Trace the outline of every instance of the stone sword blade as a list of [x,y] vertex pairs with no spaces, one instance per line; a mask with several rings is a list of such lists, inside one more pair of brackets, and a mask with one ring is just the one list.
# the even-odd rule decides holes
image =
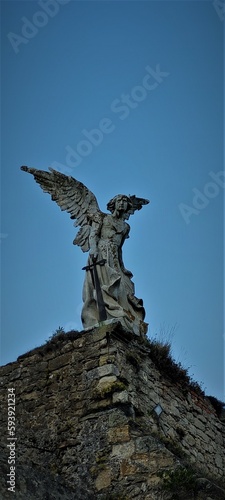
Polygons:
[[98,261],[92,257],[92,264],[89,265],[82,268],[82,270],[90,271],[94,287],[96,292],[97,304],[99,315],[99,322],[105,321],[107,319],[107,315],[103,298],[100,284],[96,266],[99,265],[101,266],[105,264],[106,260],[104,259]]

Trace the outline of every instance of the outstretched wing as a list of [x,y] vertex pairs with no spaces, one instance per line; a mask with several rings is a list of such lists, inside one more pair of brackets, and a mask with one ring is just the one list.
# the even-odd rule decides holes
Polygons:
[[128,209],[126,213],[126,219],[129,219],[130,215],[134,214],[135,211],[141,209],[143,205],[150,203],[150,201],[146,199],[136,197],[135,195],[129,195],[129,200],[131,203],[131,207],[129,203],[129,205]]
[[51,195],[51,199],[57,203],[61,209],[70,213],[71,219],[76,219],[75,226],[81,226],[81,227],[75,238],[73,243],[80,246],[84,252],[89,251],[89,237],[91,224],[94,214],[98,214],[103,215],[99,208],[97,200],[94,194],[82,183],[71,177],[65,175],[51,168],[50,167],[49,172],[23,166],[22,165],[21,170],[30,173],[34,176],[35,181],[39,184],[43,191],[48,193]]

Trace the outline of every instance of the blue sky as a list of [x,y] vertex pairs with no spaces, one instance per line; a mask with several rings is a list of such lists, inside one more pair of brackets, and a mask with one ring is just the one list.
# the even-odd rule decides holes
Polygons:
[[13,361],[21,354],[45,342],[58,327],[82,329],[80,317],[83,270],[87,256],[72,244],[76,231],[68,214],[62,212],[35,183],[32,177],[19,170],[22,164],[46,170],[51,166],[85,183],[95,194],[103,211],[110,198],[119,193],[132,194],[150,199],[152,203],[130,217],[131,234],[124,246],[124,265],[133,272],[137,296],[143,298],[149,324],[149,337],[168,338],[170,330],[175,330],[171,339],[174,358],[185,366],[208,394],[224,400],[223,280],[223,205],[224,187],[223,162],[223,20],[212,1],[190,1],[52,1],[2,1],[2,212],[1,235],[2,269],[2,311],[1,364]]

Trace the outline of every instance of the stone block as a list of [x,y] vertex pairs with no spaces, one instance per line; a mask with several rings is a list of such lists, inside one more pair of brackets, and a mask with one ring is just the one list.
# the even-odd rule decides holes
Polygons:
[[148,466],[149,462],[149,454],[147,453],[135,453],[132,458],[135,462],[140,463],[143,465]]
[[98,371],[99,378],[107,376],[114,375],[118,376],[119,375],[119,371],[117,367],[113,364],[106,364],[101,366],[97,369]]
[[158,485],[159,484],[161,480],[159,476],[158,476],[154,473],[155,474],[150,474],[147,480],[148,485],[151,485],[149,486],[154,487]]
[[107,339],[106,338],[100,341],[99,342],[99,347],[100,349],[104,348],[108,346]]
[[110,443],[117,443],[126,442],[130,440],[129,425],[127,425],[120,427],[116,427],[109,429],[108,436],[108,438]]
[[187,433],[184,437],[183,442],[183,444],[186,444],[189,448],[190,446],[190,448],[195,446],[196,441],[194,437],[192,435],[188,434]]
[[112,357],[108,352],[100,356],[99,362],[99,366],[101,366],[112,363],[115,361],[115,356],[113,355]]
[[73,345],[75,349],[77,348],[82,349],[84,347],[85,343],[85,339],[83,338],[79,339],[75,339],[77,340],[73,341]]
[[150,435],[151,436],[137,437],[135,441],[135,446],[136,454],[141,454],[149,452],[158,449],[158,440],[154,437]]
[[130,401],[133,406],[137,409],[139,409],[141,405],[140,404],[140,398],[139,394],[137,394],[133,392],[131,393],[130,394]]
[[109,357],[108,352],[107,353],[100,356],[99,362],[99,366],[101,366],[107,364],[107,361]]
[[215,458],[215,462],[217,467],[222,469],[223,468],[225,464],[223,462],[222,458],[218,453]]
[[40,372],[44,372],[47,368],[48,367],[48,363],[45,361],[40,361],[36,364],[34,372],[39,375],[37,376],[39,377],[41,376]]
[[206,449],[211,440],[208,437],[205,432],[201,431],[200,429],[196,428],[196,436],[200,438],[201,439],[204,444],[205,442]]
[[96,368],[92,369],[88,371],[84,371],[83,374],[83,380],[86,381],[84,380],[92,382],[94,380],[99,378],[98,369],[99,368]]
[[127,458],[131,457],[134,452],[135,448],[134,442],[132,441],[128,441],[130,442],[125,442],[127,443],[113,445],[112,449],[112,453],[111,455],[112,457]]
[[198,428],[196,429],[199,429],[204,432],[206,431],[206,427],[205,423],[204,423],[199,419],[195,419],[193,423],[194,426]]
[[93,335],[91,340],[95,341],[93,342],[98,342],[106,338],[106,334],[107,328],[106,328],[103,327],[98,330],[94,330]]
[[94,359],[86,361],[84,365],[84,369],[88,371],[89,370],[97,368],[98,364],[98,360],[97,359]]
[[[207,436],[214,441],[215,439],[215,432],[214,432],[209,428],[207,428],[206,431]],[[218,435],[220,436],[223,441],[222,435],[223,434]]]
[[109,357],[112,357],[112,355],[117,354],[117,348],[115,347],[111,347],[107,346],[107,348],[101,348],[100,352],[101,354],[101,356],[106,355],[107,355],[107,359]]
[[[94,411],[104,409],[110,407],[111,403],[111,399],[109,397],[105,396],[105,398],[99,401],[95,401],[95,402],[89,404],[89,410]],[[85,412],[84,413],[85,415]]]
[[157,451],[149,454],[149,462],[150,468],[155,468],[155,470],[159,470],[159,468],[168,468],[173,466],[174,462],[174,458],[173,454],[168,451],[167,453],[161,453],[159,457],[159,453]]
[[170,409],[170,415],[173,416],[180,417],[180,412],[174,404]]
[[134,475],[137,471],[137,466],[129,461],[127,460],[122,460],[120,467],[120,473],[122,477],[125,477],[130,475]]
[[124,412],[119,409],[116,409],[110,413],[109,416],[109,428],[113,428],[121,426],[123,426],[127,423],[128,419]]
[[110,469],[106,469],[102,471],[101,471],[98,476],[95,482],[95,486],[98,491],[109,487],[111,483],[111,473]]
[[202,453],[198,453],[198,460],[199,462],[204,464],[205,460],[205,458],[203,454]]
[[22,370],[20,367],[16,369],[10,374],[9,379],[10,382],[19,378],[20,378]]
[[101,366],[95,368],[85,372],[83,374],[86,379],[86,380],[90,381],[100,378],[113,375],[117,376],[119,375],[119,371],[117,367],[113,364],[112,363],[108,364],[105,364]]
[[126,390],[119,392],[115,392],[113,395],[113,403],[127,403],[129,400],[129,396],[127,391]]
[[23,395],[23,400],[30,400],[34,399],[38,400],[39,396],[40,398],[40,393],[36,392],[38,391],[34,391]]
[[96,387],[96,390],[101,392],[107,389],[107,386],[109,389],[111,384],[112,385],[115,381],[116,383],[117,377],[114,375],[110,376],[106,376],[99,380],[99,381]]
[[65,353],[50,360],[49,363],[49,370],[52,371],[53,371],[62,367],[70,363],[71,363],[71,353]]

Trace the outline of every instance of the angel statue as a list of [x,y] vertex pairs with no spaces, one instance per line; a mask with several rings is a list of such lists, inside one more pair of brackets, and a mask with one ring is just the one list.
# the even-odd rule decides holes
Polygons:
[[51,194],[51,199],[57,203],[62,210],[66,210],[70,215],[71,219],[76,219],[74,225],[80,228],[73,242],[76,245],[80,246],[83,252],[89,252],[87,266],[84,267],[85,277],[83,288],[83,298],[82,321],[84,328],[89,328],[103,321],[114,320],[121,322],[124,327],[138,335],[144,335],[147,331],[147,323],[144,322],[145,312],[142,299],[138,299],[135,295],[134,284],[131,279],[133,274],[124,267],[122,255],[122,247],[125,239],[129,237],[130,226],[125,222],[136,210],[140,210],[142,206],[148,204],[148,200],[134,196],[118,195],[108,202],[107,207],[110,213],[106,214],[100,210],[97,200],[93,193],[82,183],[70,176],[65,175],[55,170],[50,168],[48,172],[23,166],[21,170],[32,174],[35,180],[41,187],[43,191]]

